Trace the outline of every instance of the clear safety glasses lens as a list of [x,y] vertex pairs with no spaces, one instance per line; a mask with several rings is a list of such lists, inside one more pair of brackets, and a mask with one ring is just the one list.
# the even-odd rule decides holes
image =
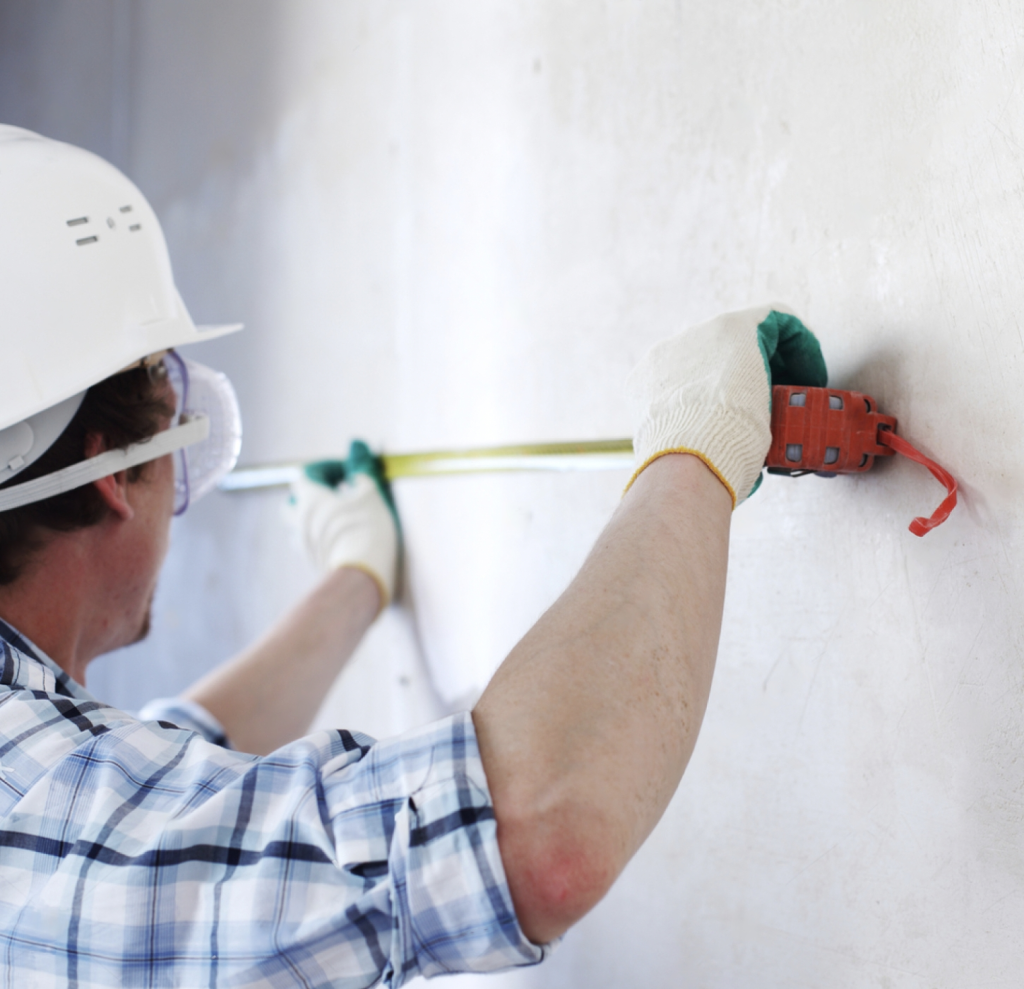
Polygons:
[[[183,359],[175,351],[170,351],[164,356],[163,365],[176,397],[175,411],[171,424],[171,428],[180,424],[189,392],[189,379],[188,370]],[[183,448],[173,453],[175,494],[174,516],[182,515],[188,508],[190,501],[187,448]]]
[[213,489],[225,474],[235,466],[240,452],[242,435],[241,419],[235,392],[226,376],[206,366],[183,358],[171,350],[163,361],[178,400],[173,425],[198,414],[206,415],[210,423],[209,436],[204,440],[175,453],[175,515],[181,515],[191,502],[197,500]]

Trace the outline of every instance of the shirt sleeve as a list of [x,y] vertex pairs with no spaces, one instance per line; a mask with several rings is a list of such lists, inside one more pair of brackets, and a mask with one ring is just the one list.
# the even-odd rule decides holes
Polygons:
[[140,721],[156,721],[197,733],[210,743],[229,749],[233,748],[223,726],[210,712],[197,702],[180,697],[157,699],[149,702],[139,711],[137,716]]
[[465,711],[396,738],[376,743],[366,756],[366,769],[379,780],[382,801],[399,794],[387,865],[392,915],[392,938],[384,985],[399,986],[418,974],[426,977],[463,972],[481,973],[540,963],[553,950],[555,943],[539,946],[527,940],[516,919],[498,846],[496,821],[471,716]]
[[552,947],[532,945],[517,924],[498,848],[495,818],[471,718],[465,712],[383,742],[346,729],[315,732],[260,758],[223,748],[221,727],[198,705],[174,700],[146,706],[142,722],[99,703],[73,684],[61,693],[50,687],[14,690],[3,703],[0,742],[7,741],[4,769],[12,800],[0,820],[0,946],[14,971],[32,971],[45,984],[130,985],[172,974],[176,985],[260,986],[401,986],[419,975],[490,971],[538,963]]

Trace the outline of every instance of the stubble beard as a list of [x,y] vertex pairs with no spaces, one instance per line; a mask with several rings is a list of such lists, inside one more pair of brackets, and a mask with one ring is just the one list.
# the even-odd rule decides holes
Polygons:
[[129,644],[136,644],[146,639],[151,631],[152,623],[152,615],[153,595],[151,595],[146,607],[144,615],[140,623],[136,633]]

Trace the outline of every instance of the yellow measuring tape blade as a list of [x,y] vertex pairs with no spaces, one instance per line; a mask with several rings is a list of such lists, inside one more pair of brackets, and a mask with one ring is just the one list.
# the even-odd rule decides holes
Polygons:
[[632,442],[626,439],[600,441],[510,445],[462,450],[382,455],[385,476],[389,479],[472,472],[601,469],[628,468],[632,462]]
[[[381,458],[385,475],[388,480],[469,473],[523,471],[562,471],[628,469],[633,466],[633,452],[631,439],[508,445],[457,450],[394,454],[383,454]],[[289,485],[301,472],[303,465],[298,462],[235,469],[220,482],[220,489],[228,491],[248,490]]]

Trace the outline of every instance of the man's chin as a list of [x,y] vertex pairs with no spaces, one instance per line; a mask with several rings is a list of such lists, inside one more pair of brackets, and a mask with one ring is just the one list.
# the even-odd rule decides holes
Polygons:
[[151,631],[152,621],[152,599],[147,605],[144,616],[134,637],[129,644],[136,644],[146,639]]

